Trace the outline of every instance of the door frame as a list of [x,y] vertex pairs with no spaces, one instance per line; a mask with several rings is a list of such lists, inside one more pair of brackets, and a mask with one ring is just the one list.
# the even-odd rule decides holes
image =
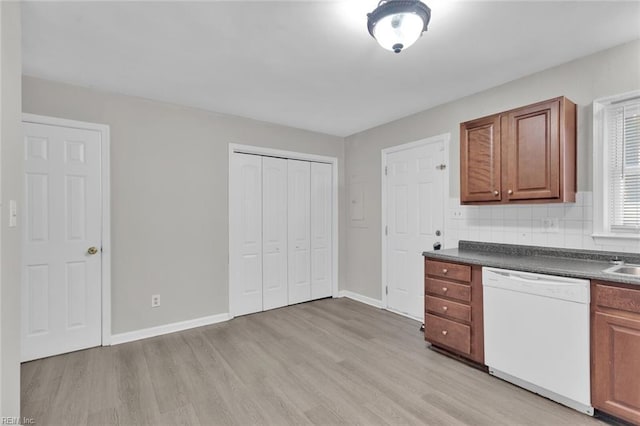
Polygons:
[[332,298],[338,297],[338,291],[339,243],[338,239],[339,215],[338,202],[339,198],[338,193],[338,159],[334,157],[283,150],[263,147],[239,144],[233,143],[229,143],[229,149],[228,170],[227,174],[228,182],[228,192],[227,196],[228,210],[228,228],[229,232],[228,263],[229,268],[228,275],[228,295],[229,317],[233,318],[234,314],[231,310],[231,303],[230,299],[231,293],[231,275],[230,255],[232,252],[231,219],[232,215],[230,198],[231,190],[231,167],[232,157],[234,153],[240,153],[275,157],[287,159],[308,161],[313,162],[327,163],[332,165],[332,273]]
[[101,191],[101,246],[102,250],[101,257],[101,346],[111,346],[111,237],[111,225],[110,204],[111,200],[110,185],[110,127],[104,124],[92,123],[33,114],[22,113],[22,122],[95,131],[99,133],[101,145],[101,163],[100,167]]
[[[387,235],[385,235],[385,229],[387,225],[387,206],[388,202],[387,197],[385,168],[387,167],[387,158],[389,154],[419,147],[435,143],[443,142],[444,151],[443,154],[445,167],[445,172],[442,206],[443,210],[443,228],[445,228],[446,221],[446,212],[448,204],[450,171],[450,133],[445,133],[412,142],[386,148],[381,150],[381,242],[381,307],[404,316],[409,316],[388,308],[388,298],[385,290],[387,273]],[[442,244],[444,246],[445,229],[443,229]]]

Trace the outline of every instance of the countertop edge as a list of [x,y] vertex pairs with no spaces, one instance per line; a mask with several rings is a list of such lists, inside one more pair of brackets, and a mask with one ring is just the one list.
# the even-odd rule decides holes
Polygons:
[[[622,276],[614,276],[610,274],[583,272],[575,270],[569,270],[550,267],[543,267],[539,265],[529,265],[521,263],[531,258],[540,259],[544,256],[510,256],[503,253],[497,253],[474,251],[468,252],[469,256],[457,255],[440,252],[431,251],[421,253],[425,258],[437,260],[443,260],[455,262],[483,266],[516,270],[524,272],[547,274],[572,278],[576,278],[603,281],[619,284],[626,284],[640,287],[640,279],[629,278]],[[479,256],[483,256],[483,259],[473,258],[474,255]],[[495,255],[495,259],[490,257]],[[607,266],[603,264],[603,269]]]

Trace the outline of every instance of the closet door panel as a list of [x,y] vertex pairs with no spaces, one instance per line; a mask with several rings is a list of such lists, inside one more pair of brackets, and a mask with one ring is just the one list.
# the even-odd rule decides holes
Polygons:
[[311,299],[317,299],[332,296],[332,186],[332,165],[324,163],[311,163],[311,284]]
[[310,179],[311,163],[306,161],[288,160],[288,249],[288,281],[289,305],[311,300],[310,246]]
[[263,307],[262,298],[262,162],[261,156],[234,153],[232,157],[231,169],[231,181],[230,200],[232,211],[237,213],[231,217],[230,228],[230,310],[232,315],[237,316],[262,311]]
[[266,310],[286,306],[288,302],[287,281],[287,267],[288,263],[287,242],[287,160],[279,158],[263,157],[262,170],[263,189],[262,193],[263,213],[263,309]]

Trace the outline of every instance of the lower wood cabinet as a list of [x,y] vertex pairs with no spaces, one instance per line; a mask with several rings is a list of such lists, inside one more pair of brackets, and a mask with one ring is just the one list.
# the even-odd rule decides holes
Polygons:
[[482,292],[481,280],[482,276],[482,266],[469,265],[425,259],[425,340],[435,346],[480,364],[484,364],[483,327]]
[[592,281],[592,338],[591,342],[592,370],[592,403],[594,408],[636,424],[640,424],[640,289],[604,282]]

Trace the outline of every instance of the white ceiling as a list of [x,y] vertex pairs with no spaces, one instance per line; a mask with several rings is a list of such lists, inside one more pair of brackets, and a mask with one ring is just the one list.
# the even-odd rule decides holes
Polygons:
[[365,14],[376,6],[377,0],[247,2],[238,0],[201,2],[23,2],[23,72],[28,75],[247,117],[340,136],[345,136],[640,37],[640,1],[507,2],[424,0],[433,9],[429,31],[412,47],[398,55],[384,50],[367,33]]

